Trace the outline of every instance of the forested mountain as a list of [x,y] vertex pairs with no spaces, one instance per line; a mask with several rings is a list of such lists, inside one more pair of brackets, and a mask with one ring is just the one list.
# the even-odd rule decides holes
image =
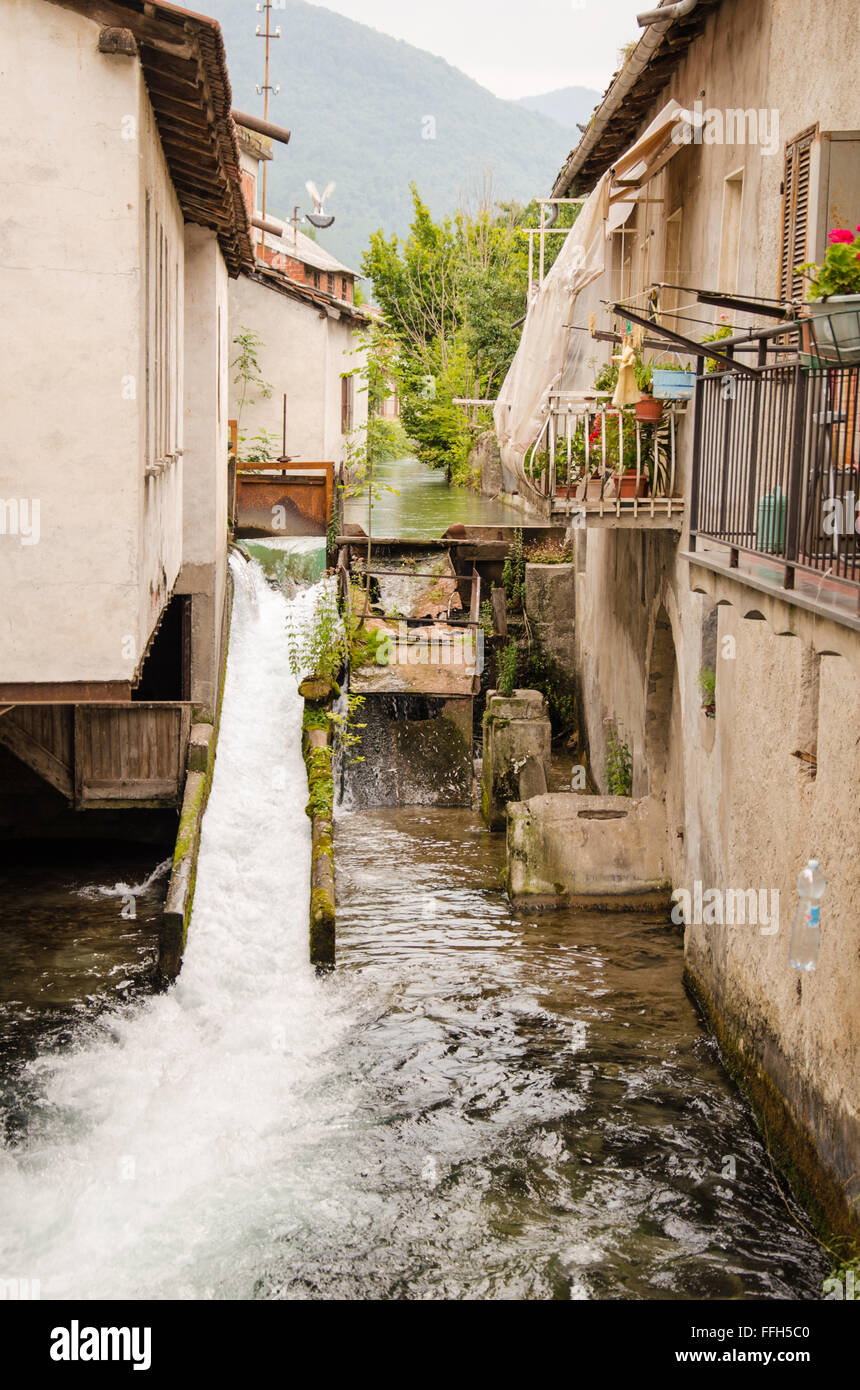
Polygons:
[[[271,44],[271,82],[280,84],[280,94],[270,99],[269,118],[292,129],[290,146],[277,146],[268,176],[268,209],[275,215],[290,216],[294,205],[312,211],[304,183],[311,178],[321,190],[331,179],[338,185],[329,207],[338,219],[330,231],[319,232],[319,242],[356,269],[371,233],[379,228],[402,235],[407,233],[413,208],[409,185],[413,180],[435,216],[456,211],[462,196],[491,176],[496,199],[524,201],[548,191],[572,144],[570,132],[548,117],[500,99],[443,60],[316,5],[290,0],[271,12],[272,25],[280,24],[282,37]],[[254,86],[262,82],[264,43],[254,32],[262,18],[252,0],[201,0],[200,6],[219,20],[224,31],[235,106],[262,115],[262,101]]]

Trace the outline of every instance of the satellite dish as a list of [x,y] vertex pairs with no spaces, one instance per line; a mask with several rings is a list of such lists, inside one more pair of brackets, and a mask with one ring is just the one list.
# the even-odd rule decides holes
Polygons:
[[321,196],[316,186],[312,181],[307,181],[306,188],[314,203],[314,212],[306,215],[309,223],[316,228],[324,229],[330,227],[335,220],[334,216],[326,214],[324,204],[334,191],[336,186],[334,182],[329,183]]

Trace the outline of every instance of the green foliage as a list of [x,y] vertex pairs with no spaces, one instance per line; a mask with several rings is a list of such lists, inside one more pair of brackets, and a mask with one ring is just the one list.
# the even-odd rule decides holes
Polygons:
[[[230,366],[236,370],[232,382],[240,388],[237,410],[237,430],[241,425],[242,412],[246,403],[252,403],[257,395],[261,399],[268,399],[272,393],[272,385],[263,378],[259,357],[259,352],[265,345],[256,333],[241,326],[232,341],[237,350],[236,355],[230,362]],[[245,438],[240,435],[240,443]]]
[[306,752],[306,762],[308,774],[309,798],[306,808],[307,815],[312,818],[316,816],[330,818],[333,813],[334,787],[332,767],[333,761],[333,750],[331,745],[320,747],[309,747]]
[[250,463],[264,463],[273,461],[280,457],[278,446],[281,442],[275,434],[263,428],[246,444],[246,437],[243,433],[238,436],[239,444],[239,454],[241,462]]
[[716,672],[708,668],[704,668],[699,672],[698,681],[702,694],[711,698],[715,697],[716,683]]
[[516,608],[525,607],[525,560],[522,528],[516,528],[503,568],[502,580],[507,599],[511,607]]
[[615,719],[609,718],[604,721],[606,737],[606,773],[608,794],[629,797],[632,793],[632,756],[628,744],[624,738],[619,724]]
[[494,621],[492,603],[490,599],[485,599],[481,604],[479,618],[480,625],[487,639],[491,638],[494,634]]
[[[376,297],[400,349],[400,394],[403,423],[421,461],[444,470],[451,482],[474,486],[476,481],[468,460],[477,435],[490,421],[484,410],[472,421],[454,399],[493,396],[508,369],[521,337],[519,325],[526,311],[529,245],[522,228],[537,225],[537,206],[494,205],[486,191],[475,208],[461,208],[455,216],[435,221],[413,183],[413,220],[409,236],[403,241],[376,231],[362,263],[364,273],[373,279]],[[562,238],[548,238],[547,269],[561,248]],[[561,225],[571,225],[574,211],[563,207]]]
[[[332,711],[330,717],[331,724],[334,731],[338,750],[343,755],[353,754],[353,750],[361,743],[361,734],[367,724],[357,722],[357,716],[364,707],[366,697],[350,692],[347,697],[347,708],[345,712]],[[352,764],[364,761],[362,757],[352,756],[348,759]]]
[[529,655],[527,681],[528,687],[541,691],[546,698],[554,739],[578,729],[578,714],[575,696],[569,678],[559,662],[547,653],[539,641],[534,640]]
[[573,549],[562,540],[548,538],[533,541],[526,548],[524,554],[526,562],[549,564],[559,564],[572,562],[573,556]]
[[[734,326],[727,322],[723,322],[712,334],[705,335],[701,340],[703,343],[712,342],[717,342],[731,337],[735,331]],[[713,373],[722,369],[722,364],[715,359],[708,358],[706,362],[706,372]]]
[[373,463],[402,459],[410,455],[412,446],[401,420],[379,417],[371,417],[368,423],[368,452]]
[[497,689],[500,694],[506,697],[512,696],[517,686],[518,662],[518,646],[516,640],[512,638],[503,649],[499,662]]
[[290,613],[287,623],[288,657],[291,670],[297,681],[310,676],[333,683],[344,663],[346,647],[343,623],[338,610],[335,590],[327,584],[318,592],[313,613],[305,617]]

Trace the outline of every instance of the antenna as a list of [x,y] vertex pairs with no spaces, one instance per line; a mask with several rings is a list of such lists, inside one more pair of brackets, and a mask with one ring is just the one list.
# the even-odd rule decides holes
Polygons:
[[[271,0],[263,0],[255,5],[258,13],[265,13],[265,31],[258,23],[255,36],[265,38],[265,57],[264,82],[262,86],[256,85],[256,92],[263,95],[264,101],[263,117],[268,120],[269,93],[276,95],[280,92],[280,85],[271,85],[269,81],[270,41],[281,37],[281,30],[278,24],[272,32],[270,25],[272,5]],[[267,182],[267,162],[263,159],[261,220],[265,221],[266,217]],[[260,230],[260,245],[265,246],[265,232]]]

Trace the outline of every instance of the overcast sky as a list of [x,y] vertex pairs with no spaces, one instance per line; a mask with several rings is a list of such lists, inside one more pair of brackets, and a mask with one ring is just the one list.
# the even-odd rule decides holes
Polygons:
[[636,13],[654,7],[658,0],[518,0],[377,0],[326,0],[325,7],[442,57],[502,98],[514,99],[577,84],[603,91],[617,65],[618,50],[641,33],[636,24]]

